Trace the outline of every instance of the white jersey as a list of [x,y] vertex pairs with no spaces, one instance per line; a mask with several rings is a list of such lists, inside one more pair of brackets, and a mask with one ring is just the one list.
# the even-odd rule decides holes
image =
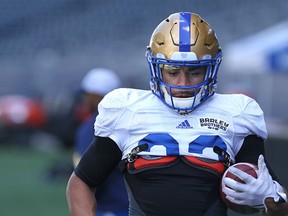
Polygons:
[[255,134],[264,139],[268,138],[263,112],[256,101],[244,95],[238,94],[215,94],[194,111],[186,115],[182,115],[169,108],[163,103],[149,90],[141,90],[121,88],[113,91],[106,95],[99,105],[99,114],[96,119],[95,124],[95,136],[108,137],[115,141],[122,152],[122,159],[126,158],[133,148],[142,144],[148,144],[148,149],[138,154],[141,155],[165,156],[174,155],[185,155],[220,160],[219,155],[213,152],[213,147],[217,145],[228,153],[233,161],[235,161],[235,156],[241,147],[246,136]]

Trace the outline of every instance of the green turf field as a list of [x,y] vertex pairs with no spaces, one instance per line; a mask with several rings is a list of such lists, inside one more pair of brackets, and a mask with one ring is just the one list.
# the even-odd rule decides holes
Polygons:
[[[0,184],[0,215],[5,216],[40,216],[62,216],[69,215],[66,202],[65,191],[69,172],[65,167],[69,167],[71,152],[65,151],[43,152],[33,149],[20,148],[3,146],[0,145],[0,169],[1,173]],[[60,164],[59,168],[56,164]]]

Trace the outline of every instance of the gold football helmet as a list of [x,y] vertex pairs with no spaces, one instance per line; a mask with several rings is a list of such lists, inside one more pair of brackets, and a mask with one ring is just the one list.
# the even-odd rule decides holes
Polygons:
[[[214,94],[217,81],[217,72],[222,60],[222,52],[215,33],[211,26],[198,15],[190,12],[179,12],[171,15],[160,23],[156,28],[152,34],[149,45],[146,52],[146,58],[150,68],[151,76],[150,82],[152,91],[163,102],[169,107],[180,113],[188,113],[194,110],[210,97]],[[164,66],[180,66],[203,67],[203,66],[207,67],[205,78],[201,84],[194,86],[173,86],[163,81],[161,71]],[[172,92],[173,88],[181,89],[185,90],[190,89],[194,90],[194,97],[180,98],[174,97],[167,92]]]

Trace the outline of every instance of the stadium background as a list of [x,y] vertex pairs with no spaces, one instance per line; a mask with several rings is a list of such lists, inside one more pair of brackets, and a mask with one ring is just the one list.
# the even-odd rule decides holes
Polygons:
[[21,95],[40,102],[47,113],[48,125],[35,127],[31,129],[29,125],[7,125],[4,120],[4,114],[0,112],[0,169],[2,173],[0,188],[0,215],[68,215],[65,197],[65,188],[68,175],[71,171],[69,166],[71,157],[72,146],[74,125],[71,121],[71,112],[81,79],[86,72],[95,66],[108,67],[115,70],[121,78],[124,86],[149,89],[149,73],[144,56],[145,50],[152,32],[156,25],[171,13],[181,11],[192,11],[199,14],[212,25],[217,34],[223,49],[224,57],[223,64],[219,74],[219,92],[242,92],[250,95],[258,101],[267,116],[267,125],[270,136],[267,142],[267,154],[280,180],[288,187],[288,175],[285,168],[287,164],[288,136],[287,124],[288,116],[287,107],[288,55],[288,17],[287,13],[288,5],[286,0],[241,0],[204,0],[179,1],[173,0],[114,0],[107,1],[89,0],[0,0],[0,97],[15,95]]

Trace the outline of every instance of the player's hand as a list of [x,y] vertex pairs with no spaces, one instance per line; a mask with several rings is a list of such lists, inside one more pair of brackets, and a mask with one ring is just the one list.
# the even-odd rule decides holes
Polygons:
[[263,215],[264,216],[283,216],[288,215],[288,203],[286,202],[275,202],[273,198],[269,197],[265,199],[265,205],[267,210],[266,211]]
[[[230,178],[226,177],[223,180],[225,185],[222,189],[225,194],[227,195],[226,198],[233,203],[241,205],[245,205],[250,206],[261,209],[265,207],[263,205],[265,197],[272,197],[276,202],[280,200],[280,197],[278,193],[279,190],[282,196],[283,189],[278,182],[272,180],[272,178],[268,170],[264,161],[264,158],[261,154],[258,159],[258,178],[254,178],[254,177],[234,167],[231,167],[231,172],[245,183],[238,182]],[[284,193],[285,197],[286,199],[286,195]]]

